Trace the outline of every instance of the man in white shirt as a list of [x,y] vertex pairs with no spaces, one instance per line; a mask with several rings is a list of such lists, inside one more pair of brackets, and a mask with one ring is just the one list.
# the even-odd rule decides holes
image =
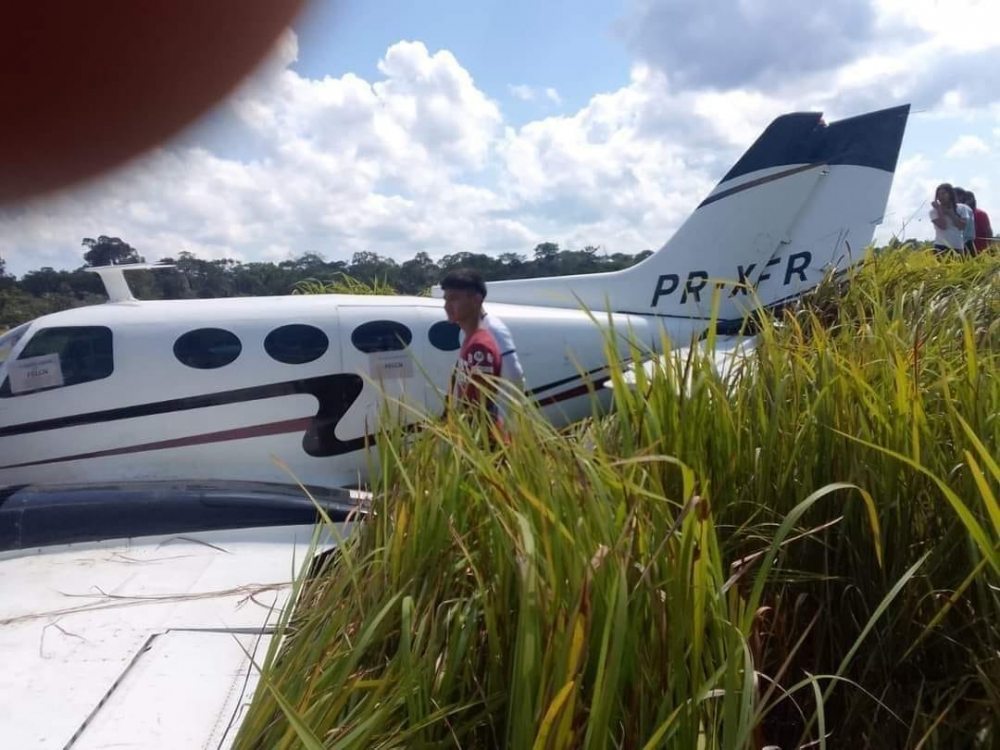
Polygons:
[[[484,311],[481,320],[481,325],[489,329],[499,347],[502,358],[501,378],[508,380],[517,391],[522,391],[524,386],[524,372],[517,353],[511,333],[501,319]],[[463,344],[464,332],[459,332],[459,344]],[[504,411],[502,403],[500,409]]]

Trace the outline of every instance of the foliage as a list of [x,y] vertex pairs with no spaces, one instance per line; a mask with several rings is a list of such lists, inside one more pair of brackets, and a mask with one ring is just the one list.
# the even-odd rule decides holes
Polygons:
[[340,294],[363,295],[395,295],[396,291],[384,281],[376,277],[372,280],[371,284],[367,284],[345,273],[341,273],[338,277],[325,281],[313,279],[307,279],[299,282],[294,286],[293,294]]
[[[355,253],[350,263],[327,260],[313,252],[280,263],[264,262],[244,263],[229,259],[205,260],[185,251],[161,262],[175,266],[177,270],[139,271],[128,272],[132,292],[138,299],[169,299],[283,295],[308,290],[359,294],[377,287],[380,293],[425,294],[447,271],[466,264],[482,272],[487,280],[619,270],[647,257],[648,251],[635,256],[618,253],[606,256],[591,246],[580,251],[559,250],[557,245],[544,242],[544,261],[536,248],[535,261],[511,252],[498,257],[462,252],[445,256],[438,264],[425,251],[402,263],[370,252]],[[20,280],[6,275],[0,258],[0,326],[12,327],[43,314],[103,300],[103,288],[97,276],[84,270],[87,266],[141,262],[138,251],[120,238],[103,236],[83,239],[85,267],[70,271],[47,267],[26,273]],[[320,288],[314,284],[323,279],[337,280],[333,286]]]
[[6,262],[1,255],[0,258],[0,290],[6,289],[11,287],[14,285],[16,280],[6,272]]
[[1000,741],[1000,467],[1000,259],[939,260],[926,253],[892,252],[870,261],[847,281],[832,280],[802,305],[765,321],[755,353],[724,377],[700,347],[675,350],[628,387],[620,360],[612,369],[614,412],[560,434],[529,405],[514,407],[510,445],[486,439],[482,420],[430,421],[418,435],[384,425],[374,475],[372,512],[306,584],[284,639],[274,638],[257,692],[237,740],[238,747],[701,747],[995,747]]
[[93,266],[119,265],[133,263],[144,263],[144,260],[133,247],[119,238],[101,235],[96,240],[91,238],[83,238],[82,246],[89,248],[83,255],[86,265]]
[[105,296],[83,292],[79,294],[65,293],[48,293],[37,297],[17,287],[0,288],[0,329],[15,327],[23,322],[48,314],[76,307],[104,302]]

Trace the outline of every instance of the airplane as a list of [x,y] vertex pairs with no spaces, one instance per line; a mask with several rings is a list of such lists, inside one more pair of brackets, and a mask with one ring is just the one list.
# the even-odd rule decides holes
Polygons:
[[[133,300],[120,266],[94,269],[105,280],[110,302],[47,315],[10,331],[1,339],[0,370],[0,486],[157,480],[288,481],[267,458],[275,454],[306,484],[334,487],[357,486],[366,479],[366,450],[384,397],[399,399],[429,414],[439,413],[458,349],[458,328],[445,320],[440,301],[432,297],[330,295],[154,301]],[[818,113],[790,114],[774,121],[659,251],[628,270],[588,275],[489,282],[485,309],[502,319],[512,332],[526,376],[525,391],[554,423],[564,424],[591,414],[590,387],[607,381],[603,333],[584,309],[606,312],[617,331],[629,331],[655,355],[662,330],[676,343],[698,336],[709,325],[715,281],[728,280],[716,316],[720,332],[734,332],[756,305],[774,306],[790,302],[815,286],[831,268],[843,268],[860,260],[885,209],[908,112],[905,105],[826,124]]]
[[[319,506],[343,535],[365,506],[364,482],[380,410],[388,397],[414,408],[404,418],[439,414],[458,350],[458,332],[435,297],[325,295],[166,301],[134,300],[124,275],[134,265],[98,268],[109,302],[40,317],[0,336],[0,629],[0,657],[10,668],[0,688],[0,747],[96,747],[115,742],[158,747],[228,747],[257,676],[255,669],[283,606],[293,601],[292,578],[309,555]],[[559,426],[592,414],[595,400],[609,402],[605,328],[627,333],[656,358],[663,333],[676,343],[691,342],[716,325],[721,350],[738,349],[742,323],[759,307],[775,308],[794,302],[828,275],[860,262],[884,213],[909,112],[908,104],[826,124],[820,113],[794,113],[775,119],[659,251],[627,270],[603,274],[489,282],[486,309],[507,323],[525,372],[525,395]],[[623,358],[632,355],[628,336],[616,338]],[[327,526],[319,551],[338,543]],[[294,482],[308,486],[314,504]]]

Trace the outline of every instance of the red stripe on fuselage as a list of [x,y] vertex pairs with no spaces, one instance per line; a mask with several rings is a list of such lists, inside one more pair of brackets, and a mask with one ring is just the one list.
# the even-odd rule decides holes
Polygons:
[[595,389],[599,388],[611,378],[603,377],[554,395],[538,400],[537,402],[539,406],[545,406],[560,402],[583,395],[587,394],[591,388]]
[[79,454],[0,467],[4,469],[20,468],[46,464],[58,463],[79,460],[125,455],[134,453],[192,446],[305,431],[309,428],[312,422],[312,417],[306,417],[245,427],[200,434],[184,437]]
[[[90,459],[119,456],[143,452],[185,447],[299,432],[305,432],[311,425],[313,418],[305,417],[257,425],[140,444],[16,464],[0,466],[4,470]],[[550,396],[537,400],[538,406],[546,406],[587,394],[590,388],[598,388],[610,378],[603,377]]]

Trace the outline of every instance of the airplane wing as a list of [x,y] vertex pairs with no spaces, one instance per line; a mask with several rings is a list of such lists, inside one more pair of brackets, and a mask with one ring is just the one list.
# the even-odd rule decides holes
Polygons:
[[[257,679],[251,659],[261,663],[274,626],[313,540],[317,510],[298,488],[246,483],[191,485],[148,483],[124,488],[88,486],[20,489],[0,498],[0,658],[6,670],[0,689],[0,748],[221,748],[230,746]],[[364,502],[361,493],[319,491],[315,497],[343,533]],[[327,549],[336,542],[325,530],[320,546]]]

